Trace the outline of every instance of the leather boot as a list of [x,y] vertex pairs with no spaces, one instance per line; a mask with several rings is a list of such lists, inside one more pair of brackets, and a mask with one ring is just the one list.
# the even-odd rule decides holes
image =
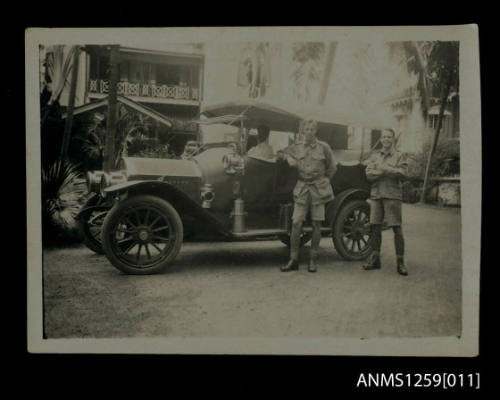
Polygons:
[[363,265],[363,269],[367,270],[371,270],[380,269],[381,267],[380,256],[378,255],[372,254],[370,258],[367,263]]
[[298,260],[292,259],[290,259],[286,265],[280,268],[281,272],[287,272],[297,270],[299,269],[299,265]]
[[398,257],[397,264],[397,271],[400,275],[404,275],[404,276],[408,275],[408,272],[404,264],[404,260],[401,258],[400,260]]

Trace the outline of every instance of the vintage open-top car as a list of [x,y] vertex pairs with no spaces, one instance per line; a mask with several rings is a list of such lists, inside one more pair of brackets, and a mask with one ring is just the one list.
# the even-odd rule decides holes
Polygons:
[[[109,173],[99,171],[88,173],[88,190],[95,193],[81,212],[81,230],[88,247],[97,252],[103,252],[116,268],[128,274],[152,274],[165,270],[176,258],[184,240],[203,240],[246,241],[268,239],[277,239],[289,245],[293,199],[292,193],[298,173],[285,162],[249,157],[247,150],[252,141],[251,130],[262,124],[269,126],[273,135],[284,147],[297,138],[300,121],[303,116],[263,103],[247,101],[226,103],[205,108],[203,112],[204,119],[198,121],[203,133],[201,150],[190,160],[133,158],[127,157],[122,159],[119,170]],[[326,219],[322,228],[322,235],[331,235],[336,250],[346,260],[362,260],[371,252],[369,228],[369,184],[366,179],[364,167],[346,147],[347,128],[336,121],[320,121],[318,125],[318,138],[329,143],[333,149],[338,168],[331,181],[335,196],[334,200],[326,205]],[[301,244],[309,240],[311,230],[306,221]]]

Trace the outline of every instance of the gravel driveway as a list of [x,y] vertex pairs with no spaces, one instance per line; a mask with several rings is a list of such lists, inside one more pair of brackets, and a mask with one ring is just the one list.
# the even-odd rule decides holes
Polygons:
[[287,261],[287,248],[278,241],[235,243],[185,243],[172,270],[160,275],[142,276],[127,276],[115,269],[104,256],[96,255],[83,246],[70,248],[46,250],[44,256],[44,329],[47,338],[72,337],[350,337],[356,338],[393,337],[456,336],[461,333],[461,237],[460,210],[426,206],[404,205],[404,232],[406,237],[408,277],[399,276],[396,272],[392,231],[384,231],[382,253],[383,269],[376,271],[363,271],[360,262],[345,262],[336,254],[330,238],[322,238],[317,274],[308,273],[305,268],[308,246],[302,250],[303,265],[299,272],[281,273],[278,267]]

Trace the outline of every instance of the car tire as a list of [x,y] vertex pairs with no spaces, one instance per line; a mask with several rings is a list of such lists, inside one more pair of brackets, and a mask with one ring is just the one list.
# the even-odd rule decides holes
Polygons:
[[351,261],[357,261],[362,260],[368,257],[372,250],[371,245],[371,240],[369,228],[369,222],[370,208],[368,203],[364,200],[351,200],[344,204],[332,222],[332,238],[336,251],[345,259]]
[[161,273],[172,263],[180,251],[183,240],[183,226],[180,216],[172,205],[164,199],[155,196],[141,195],[129,198],[115,205],[107,215],[103,225],[102,236],[102,241],[104,252],[111,263],[118,269],[127,274],[142,275]]
[[98,254],[104,254],[102,247],[101,234],[103,222],[108,211],[101,209],[97,210],[89,208],[88,211],[84,209],[88,207],[93,207],[99,204],[102,199],[99,195],[95,194],[89,198],[83,207],[84,211],[78,216],[77,224],[79,233],[83,242],[89,249]]

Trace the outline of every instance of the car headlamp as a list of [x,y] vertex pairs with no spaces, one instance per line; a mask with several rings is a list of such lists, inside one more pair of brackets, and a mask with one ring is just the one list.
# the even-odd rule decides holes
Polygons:
[[102,174],[100,182],[100,193],[101,197],[106,197],[106,193],[104,190],[109,187],[126,181],[127,180],[126,176],[124,172],[118,171],[119,172],[104,173]]
[[205,184],[201,189],[201,193],[202,205],[203,208],[211,208],[211,204],[215,197],[214,188],[213,190],[213,185],[209,184]]
[[222,161],[223,167],[226,173],[231,175],[234,174],[238,173],[242,174],[245,166],[244,163],[244,158],[241,156],[237,154],[231,153],[232,154],[227,154],[223,156]]
[[86,184],[88,193],[99,193],[100,191],[100,187],[101,179],[104,173],[103,171],[96,171],[94,172],[88,171],[85,176]]

